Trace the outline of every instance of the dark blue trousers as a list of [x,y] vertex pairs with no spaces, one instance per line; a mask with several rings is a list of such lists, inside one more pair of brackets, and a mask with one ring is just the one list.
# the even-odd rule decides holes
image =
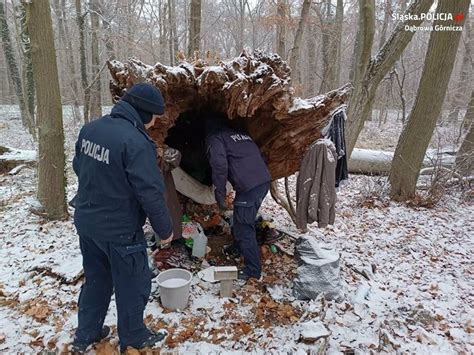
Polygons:
[[83,267],[85,275],[85,280],[79,297],[78,326],[75,337],[77,341],[89,343],[96,339],[101,331],[108,308],[113,290],[115,290],[115,294],[118,317],[118,332],[121,349],[125,350],[127,346],[139,347],[151,334],[144,324],[143,315],[151,290],[151,273],[149,269],[146,249],[147,245],[142,233],[137,233],[135,241],[127,245],[110,242],[97,241],[86,236],[80,236],[80,246],[83,257]]
[[232,232],[236,246],[244,258],[245,267],[243,271],[250,277],[260,278],[262,269],[260,253],[256,238],[255,220],[259,209],[270,187],[270,182],[260,185],[246,192],[237,192],[235,197],[234,204]]

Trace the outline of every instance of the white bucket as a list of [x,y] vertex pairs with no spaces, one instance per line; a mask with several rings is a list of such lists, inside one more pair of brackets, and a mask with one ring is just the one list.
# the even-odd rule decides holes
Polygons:
[[192,279],[192,275],[188,270],[175,268],[164,271],[159,274],[157,278],[157,281],[160,288],[160,296],[163,307],[171,310],[184,309],[187,305],[189,297],[190,285]]

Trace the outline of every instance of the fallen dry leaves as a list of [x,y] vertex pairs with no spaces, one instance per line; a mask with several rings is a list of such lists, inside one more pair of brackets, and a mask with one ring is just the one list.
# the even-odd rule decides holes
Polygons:
[[47,346],[49,350],[53,350],[56,349],[57,345],[57,338],[53,337],[54,338],[49,339],[47,343]]
[[282,303],[272,300],[268,295],[264,295],[256,307],[256,325],[266,328],[277,325],[286,325],[296,323],[300,318],[302,314],[302,311],[294,307],[288,303]]
[[198,316],[187,319],[183,319],[179,327],[179,329],[172,327],[168,329],[169,335],[166,340],[166,345],[173,348],[184,342],[188,340],[199,341],[201,340],[201,336],[204,331],[204,327],[206,323],[206,319],[201,316]]
[[119,352],[116,346],[115,346],[109,342],[102,342],[95,346],[96,354],[97,355],[119,355]]
[[42,335],[41,337],[39,337],[29,342],[30,346],[35,347],[42,347],[44,346],[43,337]]
[[131,347],[127,347],[125,354],[128,355],[139,355],[141,354],[139,350],[136,349]]
[[52,312],[49,306],[45,303],[39,302],[41,303],[31,303],[26,306],[25,314],[26,314],[33,317],[34,318],[39,321],[44,321],[51,313]]
[[18,299],[18,295],[13,295],[13,296],[6,293],[4,290],[0,289],[0,306],[14,307],[18,305],[19,303]]

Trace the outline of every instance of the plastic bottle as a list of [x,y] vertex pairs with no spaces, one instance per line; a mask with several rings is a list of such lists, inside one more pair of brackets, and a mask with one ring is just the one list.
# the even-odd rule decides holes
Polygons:
[[207,238],[202,229],[199,226],[198,231],[200,232],[196,234],[193,239],[193,243],[192,256],[199,258],[203,258],[205,256],[207,247]]

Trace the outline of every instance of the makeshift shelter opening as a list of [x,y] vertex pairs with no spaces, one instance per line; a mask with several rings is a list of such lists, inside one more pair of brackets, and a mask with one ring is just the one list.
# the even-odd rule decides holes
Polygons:
[[165,144],[180,151],[182,156],[180,166],[186,173],[199,182],[208,186],[212,186],[211,169],[206,156],[205,137],[205,130],[200,119],[202,115],[202,111],[188,111],[179,115],[174,126],[168,130],[165,140]]

